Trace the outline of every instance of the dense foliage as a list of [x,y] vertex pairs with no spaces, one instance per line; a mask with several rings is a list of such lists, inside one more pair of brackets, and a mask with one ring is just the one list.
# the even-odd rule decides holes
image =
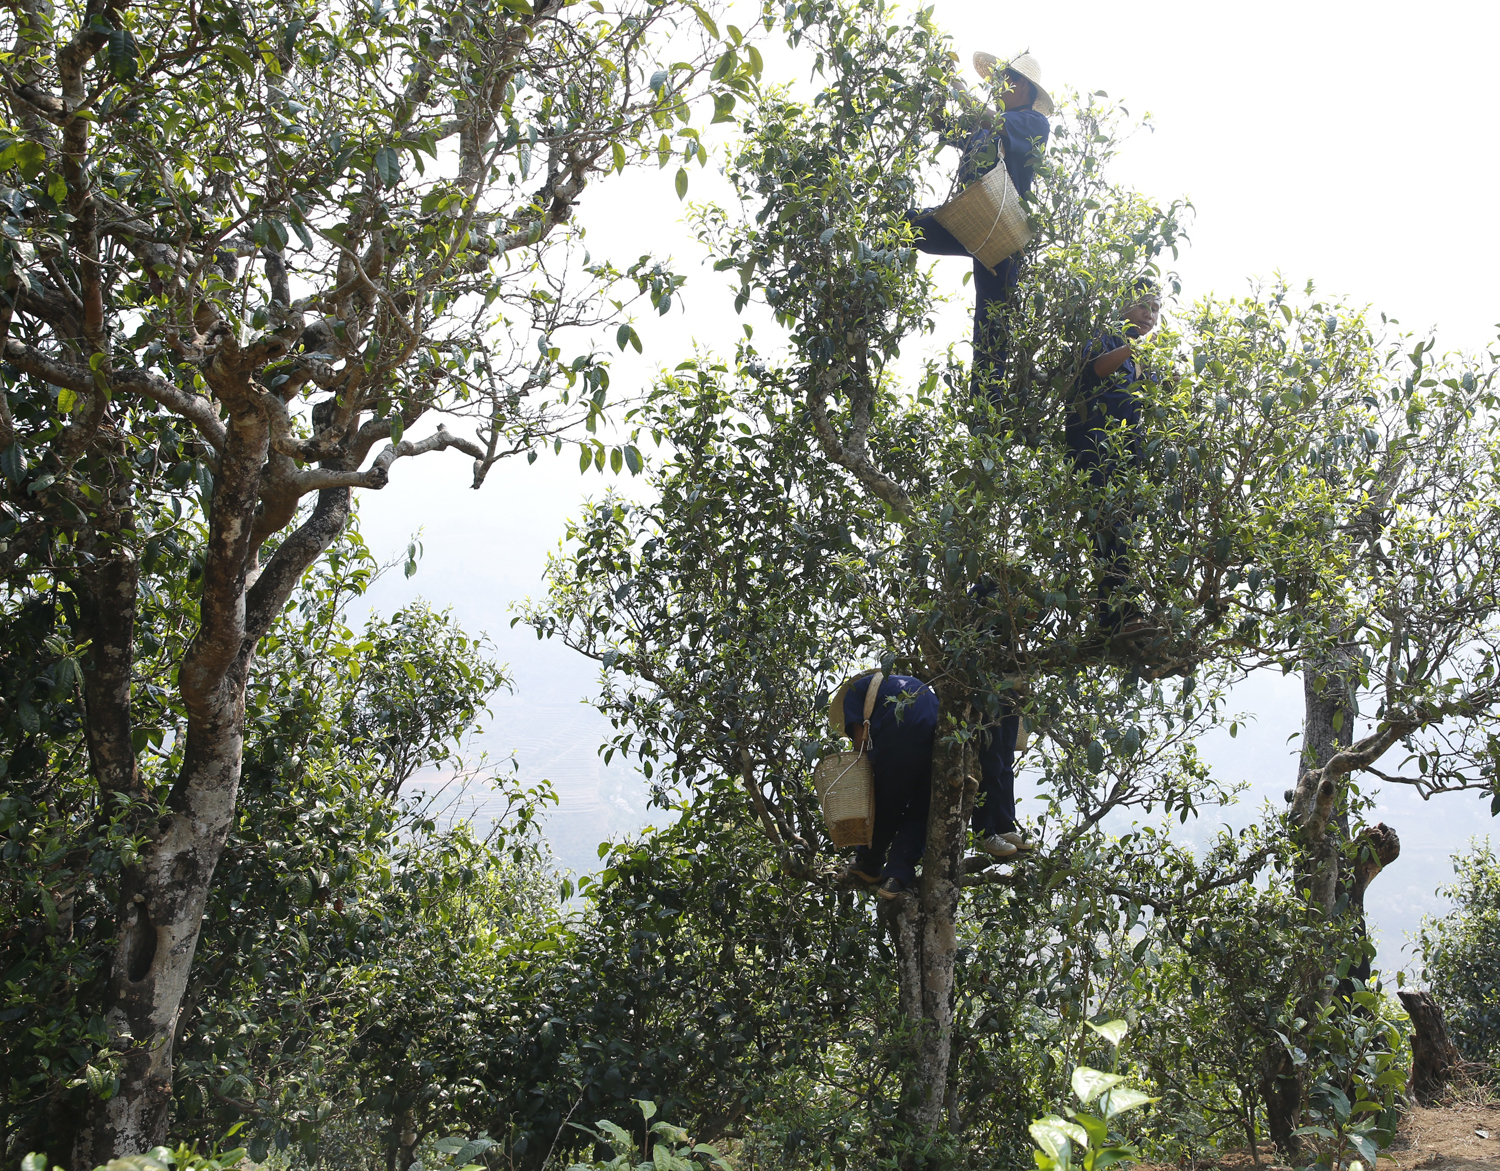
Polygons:
[[[13,36],[0,262],[0,494],[0,1160],[38,1149],[78,1170],[176,1134],[210,1148],[229,1132],[255,1160],[357,1167],[713,1164],[723,1144],[747,1167],[1000,1169],[1029,1165],[1102,1167],[1134,1150],[1173,1161],[1270,1133],[1286,1155],[1336,1171],[1389,1137],[1405,1057],[1362,924],[1363,889],[1398,847],[1368,830],[1357,776],[1399,744],[1408,755],[1389,783],[1492,791],[1500,743],[1500,462],[1494,356],[1444,358],[1307,284],[1187,303],[1172,272],[1185,214],[1111,180],[1125,115],[1099,95],[1062,101],[1029,207],[1034,234],[1007,317],[1003,395],[980,402],[957,351],[919,361],[935,291],[904,214],[934,193],[935,119],[962,83],[931,11],[809,0],[763,9],[761,25],[813,65],[809,88],[759,87],[761,50],[693,2],[501,3],[486,7],[19,6],[0,19]],[[648,776],[669,828],[602,847],[596,875],[555,875],[537,830],[552,794],[468,759],[463,745],[506,673],[446,615],[420,605],[351,623],[376,568],[349,522],[355,488],[384,488],[394,461],[455,447],[473,459],[476,486],[497,459],[574,436],[582,465],[648,472],[649,495],[586,505],[527,620],[599,662],[615,754]],[[706,162],[699,120],[744,119],[726,168],[736,198],[692,212],[732,312],[763,304],[776,331],[682,361],[631,404],[613,452],[597,434],[609,381],[601,335],[636,346],[627,299],[669,312],[681,279],[645,258],[625,269],[579,254],[569,227],[585,181],[639,162]],[[915,894],[879,907],[841,882],[809,781],[810,764],[833,747],[823,710],[838,681],[870,661],[932,680],[942,707],[923,880]],[[1261,667],[1303,672],[1309,716],[1289,807],[1193,856],[1170,843],[1166,827],[1236,798],[1194,751],[1235,678]],[[1087,350],[1145,273],[1167,294],[1170,323],[1142,345],[1140,450],[1117,431],[1109,477],[1081,474],[1060,432]],[[1471,1055],[1494,1061],[1493,856],[1462,864],[1459,917],[1428,930],[1428,971]],[[1035,730],[1039,801],[1023,812],[1041,852],[1005,869],[967,852],[976,742],[1017,706]],[[413,787],[453,771],[492,785],[502,812],[485,832],[450,820]],[[1101,638],[1099,608],[1130,600],[1156,623],[1149,646]],[[1115,595],[1101,588],[1096,533],[1124,527],[1134,554]],[[1121,1109],[1105,1065],[1158,1100],[1151,1110]]]
[[[252,688],[244,790],[207,916],[179,1038],[174,1134],[210,1144],[235,1125],[250,1154],[401,1167],[450,1132],[492,1135],[497,1154],[525,1167],[589,1141],[567,1123],[608,1112],[628,1124],[631,1099],[648,1093],[701,1134],[731,1129],[774,1091],[785,1069],[807,1070],[848,1005],[865,942],[850,895],[793,899],[765,879],[775,872],[758,840],[683,821],[648,844],[620,844],[584,884],[583,908],[567,914],[535,827],[551,795],[521,788],[507,771],[492,776],[497,821],[482,840],[401,790],[411,760],[448,767],[502,676],[478,643],[420,604],[353,629],[346,619],[374,569],[357,536],[349,535],[303,587],[271,634]],[[67,912],[86,924],[110,904],[109,873],[131,841],[101,838],[77,861],[56,846],[62,830],[46,817],[45,793],[6,796],[5,1006],[6,1129],[9,1154],[58,1144],[70,1097],[115,1091],[117,1057],[87,1014],[86,986],[109,943],[48,916],[50,891],[74,889]]]
[[[496,461],[571,439],[588,465],[640,468],[635,447],[607,449],[596,433],[610,384],[601,330],[640,348],[628,315],[638,299],[665,313],[681,280],[647,255],[617,265],[582,250],[574,212],[589,183],[648,160],[677,162],[681,190],[707,124],[724,120],[758,73],[760,59],[691,0],[560,3],[246,4],[28,3],[0,13],[7,79],[0,128],[0,616],[5,629],[0,774],[21,804],[9,813],[45,859],[16,914],[38,915],[64,969],[80,1028],[48,1040],[70,1055],[62,1066],[21,1071],[58,1110],[50,1140],[84,1168],[165,1139],[176,1055],[219,854],[238,827],[246,729],[259,714],[248,691],[264,641],[307,572],[334,547],[353,510],[353,490],[386,488],[395,462],[456,448],[471,460],[476,488]],[[380,783],[393,790],[443,742],[430,710],[403,710],[416,691],[394,684],[346,715],[397,748]],[[56,1098],[53,1085],[76,1075],[81,1091]]]
[[[250,751],[240,820],[221,866],[222,880],[210,909],[182,1035],[196,1039],[205,1000],[226,995],[224,968],[248,965],[272,982],[285,977],[301,984],[297,928],[280,929],[296,908],[327,904],[330,885],[345,884],[395,842],[401,821],[396,770],[419,753],[427,763],[443,763],[503,677],[477,644],[454,629],[449,619],[418,605],[356,632],[345,624],[346,607],[364,590],[374,567],[358,536],[351,533],[300,590],[294,608],[277,626],[250,694]],[[13,1140],[65,1142],[69,1100],[89,1092],[109,1095],[118,1089],[119,1053],[101,1030],[90,987],[107,961],[112,942],[101,926],[109,921],[120,873],[142,842],[123,828],[133,811],[126,800],[100,805],[84,771],[69,768],[80,751],[77,724],[50,727],[44,764],[14,777],[5,797],[5,1018],[17,1024],[4,1035],[7,1113]],[[146,686],[139,704],[145,785],[164,801],[182,718],[171,690]],[[160,649],[160,665],[147,660],[142,667],[165,675],[174,644],[191,612],[191,575],[167,561],[153,591],[159,623],[141,631],[142,644]],[[395,672],[406,685],[413,711],[392,720],[385,705],[397,687],[384,673]],[[66,593],[52,615],[65,639]],[[432,713],[438,720],[414,727],[415,710]]]
[[[1209,954],[1184,942],[1230,898],[1256,906],[1257,875],[1278,864],[1271,936],[1244,945],[1277,952],[1234,1040],[1241,1085],[1178,1095],[1203,1112],[1202,1134],[1265,1126],[1290,1156],[1303,1148],[1337,1163],[1389,1097],[1398,1038],[1386,1024],[1359,1026],[1349,1006],[1378,1007],[1355,896],[1388,859],[1362,843],[1357,773],[1403,742],[1425,792],[1490,786],[1500,620],[1495,440],[1482,421],[1494,406],[1494,358],[1434,360],[1431,342],[1386,337],[1363,311],[1277,283],[1240,299],[1168,300],[1171,324],[1140,344],[1141,435],[1115,434],[1115,461],[1102,483],[1079,472],[1060,435],[1087,346],[1119,313],[1142,271],[1177,293],[1168,265],[1181,240],[1179,213],[1109,181],[1122,117],[1098,96],[1062,104],[1029,208],[1034,236],[1006,321],[1009,357],[999,409],[971,399],[961,363],[902,357],[931,325],[932,282],[913,251],[905,211],[922,200],[934,115],[960,83],[928,14],[804,2],[784,11],[780,29],[815,58],[813,95],[766,89],[750,103],[729,171],[738,201],[699,211],[700,236],[732,281],[736,308],[761,299],[783,332],[680,365],[631,416],[641,432],[668,437],[646,504],[612,498],[584,510],[552,572],[552,600],[530,618],[607,668],[599,704],[618,726],[613,748],[639,759],[664,796],[762,830],[789,878],[823,888],[835,873],[809,781],[810,763],[835,747],[822,716],[829,692],[856,667],[870,662],[930,680],[943,707],[921,884],[880,916],[894,947],[907,1045],[891,1057],[902,1081],[897,1116],[917,1143],[986,1142],[957,1110],[978,1005],[961,925],[985,906],[974,891],[1028,882],[965,854],[975,741],[1016,705],[1039,732],[1041,880],[1094,891],[1089,922],[1177,921],[1177,985],[1210,978]],[[1289,809],[1255,841],[1228,841],[1209,866],[1188,877],[1139,826],[1109,841],[1102,825],[1164,812],[1181,818],[1233,796],[1197,760],[1191,742],[1221,715],[1222,687],[1242,672],[1267,666],[1304,672],[1309,722]],[[1097,630],[1098,603],[1132,600],[1151,616],[1158,633],[1147,648],[1112,645]],[[1133,557],[1116,595],[1100,598],[1095,534],[1102,525],[1128,527]],[[1374,694],[1374,729],[1354,743],[1359,697]],[[1332,1055],[1342,1050],[1371,1087],[1361,1099]],[[1011,1086],[1000,1100],[1024,1109],[1029,1098]],[[1244,966],[1225,995],[1245,996]]]
[[1424,976],[1445,1014],[1450,1035],[1464,1056],[1493,1070],[1500,1070],[1500,856],[1486,843],[1453,858],[1456,880],[1441,892],[1453,901],[1454,908],[1446,917],[1424,920],[1420,938]]

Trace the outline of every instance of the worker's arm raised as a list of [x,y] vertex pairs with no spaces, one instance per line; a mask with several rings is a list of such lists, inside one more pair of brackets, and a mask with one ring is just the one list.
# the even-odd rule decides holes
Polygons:
[[1132,351],[1130,341],[1126,342],[1120,346],[1105,353],[1095,360],[1093,364],[1093,369],[1096,376],[1102,378],[1109,376],[1118,370],[1130,356]]

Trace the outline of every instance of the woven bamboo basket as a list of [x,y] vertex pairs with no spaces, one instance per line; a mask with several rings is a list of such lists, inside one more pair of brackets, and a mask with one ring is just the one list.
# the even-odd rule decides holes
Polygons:
[[1031,231],[1021,199],[1002,161],[934,213],[938,223],[952,233],[977,261],[992,271],[1002,260],[1023,248],[1031,238]]
[[871,845],[873,840],[874,813],[873,772],[869,758],[865,753],[843,752],[824,758],[814,769],[812,778],[825,822],[835,848]]

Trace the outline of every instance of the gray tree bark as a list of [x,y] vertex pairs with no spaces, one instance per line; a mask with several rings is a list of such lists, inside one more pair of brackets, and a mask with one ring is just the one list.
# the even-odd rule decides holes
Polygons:
[[1413,1023],[1413,1059],[1408,1091],[1420,1102],[1429,1103],[1439,1096],[1464,1064],[1462,1056],[1449,1037],[1441,1008],[1427,990],[1402,990],[1397,994]]
[[[1356,930],[1362,939],[1368,938],[1368,927],[1364,904],[1365,894],[1370,883],[1382,870],[1394,862],[1400,855],[1400,840],[1395,830],[1383,823],[1363,829],[1355,843],[1355,856],[1351,865],[1351,877],[1347,885],[1348,903],[1345,914],[1357,917]],[[1368,981],[1372,968],[1371,959],[1367,957],[1349,973],[1351,978]],[[1340,995],[1349,995],[1353,990],[1351,981],[1346,979],[1340,986]]]
[[[940,742],[934,754],[931,801],[922,871],[916,891],[880,909],[897,957],[901,1012],[911,1032],[899,1117],[919,1134],[934,1135],[942,1128],[946,1112],[953,1039],[957,945],[957,917],[969,816],[976,795],[963,747]],[[954,710],[942,687],[937,688],[944,712]]]
[[1338,778],[1328,775],[1323,766],[1353,743],[1353,724],[1357,715],[1351,692],[1352,648],[1340,644],[1325,656],[1304,665],[1305,719],[1297,784],[1292,796],[1292,815],[1304,843],[1298,875],[1300,884],[1310,887],[1313,904],[1326,915],[1331,914],[1336,903],[1340,871],[1340,849],[1348,837],[1348,816],[1338,800],[1341,794]]
[[[211,510],[199,630],[180,667],[178,685],[188,713],[183,763],[168,801],[168,815],[150,830],[151,842],[135,864],[122,869],[116,945],[102,1011],[112,1047],[124,1055],[119,1091],[107,1101],[95,1101],[75,1140],[73,1166],[86,1171],[123,1152],[142,1152],[165,1140],[171,1100],[174,1044],[212,877],[233,822],[242,762],[246,687],[257,645],[303,572],[332,542],[350,515],[349,489],[325,489],[309,519],[284,542],[261,572],[254,521],[269,438],[268,420],[254,409],[232,412]],[[98,778],[122,777],[129,744],[128,641],[114,653],[96,656],[89,714],[91,753],[96,739],[92,726],[123,731],[124,744],[102,758],[119,764]],[[99,572],[96,621],[129,629],[134,613],[133,562],[122,562]]]
[[[1310,909],[1330,921],[1338,903],[1342,850],[1348,834],[1347,812],[1341,806],[1341,774],[1332,774],[1325,766],[1351,745],[1355,712],[1351,689],[1352,648],[1339,643],[1326,654],[1305,662],[1303,671],[1305,714],[1297,783],[1287,794],[1300,850],[1294,878],[1296,889],[1307,890]],[[1284,1046],[1278,1043],[1269,1048],[1262,1062],[1261,1091],[1266,1104],[1268,1128],[1275,1143],[1290,1159],[1296,1156],[1300,1143],[1295,1134],[1306,1088],[1304,1070],[1296,1065]],[[1328,1003],[1333,991],[1323,976],[1332,971],[1334,959],[1330,952],[1306,956],[1305,992],[1297,1015],[1307,1020]]]

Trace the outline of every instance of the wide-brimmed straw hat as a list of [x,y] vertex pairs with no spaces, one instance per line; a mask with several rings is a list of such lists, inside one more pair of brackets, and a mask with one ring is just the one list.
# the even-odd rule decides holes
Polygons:
[[1027,51],[1008,59],[1001,59],[990,53],[980,51],[973,54],[973,66],[981,77],[988,80],[997,67],[1013,72],[1029,81],[1035,89],[1037,95],[1032,107],[1049,118],[1054,112],[1055,107],[1051,97],[1042,86],[1040,66],[1035,57]]
[[864,701],[864,718],[867,723],[873,713],[878,694],[878,690],[885,676],[878,668],[861,672],[843,683],[831,697],[829,711],[829,727],[834,736],[843,736],[847,734],[844,714],[844,700],[851,687],[863,686],[865,690]]

